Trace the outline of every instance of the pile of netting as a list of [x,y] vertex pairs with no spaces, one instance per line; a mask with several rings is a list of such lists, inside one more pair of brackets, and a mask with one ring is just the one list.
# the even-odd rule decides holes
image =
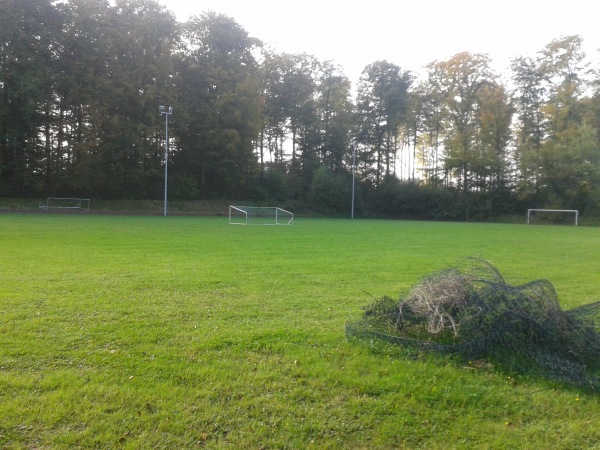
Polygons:
[[457,267],[445,269],[426,277],[399,300],[385,297],[366,306],[361,320],[346,324],[346,337],[385,341],[421,351],[430,351],[455,354],[467,360],[490,361],[510,371],[544,377],[578,387],[600,390],[600,302],[564,311],[560,308],[555,290],[549,281],[539,280],[518,286],[508,285],[499,272],[491,263],[475,258],[469,258]]

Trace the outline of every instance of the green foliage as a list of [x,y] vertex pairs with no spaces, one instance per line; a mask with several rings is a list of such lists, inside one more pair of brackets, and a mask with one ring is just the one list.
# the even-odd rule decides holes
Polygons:
[[414,183],[406,182],[402,182],[395,177],[387,176],[380,188],[373,192],[368,203],[370,208],[375,212],[382,214],[387,217],[395,218],[412,219],[418,218],[425,219],[435,219],[438,211],[438,206],[436,200],[436,192],[425,187],[420,186]]
[[390,175],[394,157],[398,150],[398,139],[402,123],[406,121],[409,92],[412,81],[412,74],[387,61],[379,61],[365,67],[362,73],[358,88],[357,101],[357,124],[358,132],[357,141],[360,145],[358,158],[366,163],[363,171],[363,176],[373,178],[374,186],[378,187],[384,175]]
[[53,80],[52,75],[53,64],[51,48],[57,40],[55,30],[61,26],[61,18],[48,0],[25,1],[5,0],[0,3],[0,103],[0,193],[18,195],[26,195],[36,188],[38,184],[34,174],[43,168],[41,161],[42,148],[37,139],[38,131],[44,122],[44,110],[41,106],[51,101]]
[[257,163],[254,157],[252,144],[257,135],[260,111],[259,87],[256,78],[256,64],[251,52],[258,43],[248,36],[247,32],[231,18],[213,13],[208,13],[190,20],[184,27],[183,37],[189,44],[177,62],[178,84],[177,104],[179,108],[176,129],[179,148],[175,155],[173,167],[174,176],[195,177],[202,197],[241,197],[247,192],[249,183],[257,169]]
[[[509,164],[508,153],[508,145],[510,141],[510,128],[513,111],[508,93],[504,87],[498,83],[496,75],[490,70],[490,59],[486,55],[462,52],[445,61],[433,63],[429,66],[429,84],[432,88],[433,97],[439,101],[440,114],[445,120],[445,125],[441,136],[443,140],[446,154],[444,165],[452,176],[455,186],[464,192],[479,191],[491,191],[505,186]],[[435,127],[440,122],[434,122]]]
[[263,179],[261,185],[265,190],[267,199],[271,199],[277,202],[281,202],[287,200],[287,184],[285,175],[275,168],[269,168],[263,175]]
[[175,186],[173,190],[171,191],[174,199],[183,200],[194,200],[198,198],[199,192],[196,180],[190,176],[181,176],[177,177]]
[[[209,11],[182,23],[155,0],[117,1],[3,0],[0,4],[0,194],[22,196],[60,195],[158,199],[164,166],[165,124],[156,108],[160,105],[175,107],[170,119],[170,181],[176,198],[277,200],[304,206],[311,203],[322,212],[346,213],[339,196],[329,200],[311,190],[312,177],[322,166],[335,174],[355,172],[364,194],[373,200],[368,211],[370,216],[431,217],[420,204],[438,205],[436,217],[466,220],[494,217],[521,208],[524,203],[507,204],[517,197],[531,207],[577,208],[586,215],[599,214],[600,182],[600,110],[597,92],[598,73],[588,70],[580,36],[566,36],[552,41],[533,57],[517,57],[511,66],[514,90],[511,94],[491,69],[491,61],[484,55],[466,52],[429,64],[426,78],[417,83],[412,73],[382,59],[364,67],[353,103],[351,82],[333,61],[320,61],[309,55],[271,52],[232,18]],[[437,193],[387,183],[389,177],[417,184],[423,181]],[[277,167],[286,182],[264,179],[269,167]],[[344,191],[334,187],[334,196]]]
[[311,183],[309,196],[311,207],[317,211],[330,214],[347,214],[351,206],[351,182],[346,175],[334,173],[324,167],[322,167],[317,170]]
[[493,190],[489,192],[466,193],[450,189],[442,190],[433,188],[427,185],[409,182],[404,182],[394,177],[390,176],[385,178],[380,188],[369,193],[367,202],[369,215],[393,218],[428,220],[479,221],[488,221],[504,216],[518,216],[523,214],[531,203],[530,197],[519,198],[510,191]]

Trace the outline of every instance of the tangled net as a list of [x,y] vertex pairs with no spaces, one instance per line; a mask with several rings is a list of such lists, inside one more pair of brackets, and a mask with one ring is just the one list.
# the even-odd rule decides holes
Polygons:
[[467,360],[490,360],[512,371],[544,377],[574,386],[595,390],[600,389],[600,301],[566,311],[561,310],[552,284],[546,280],[538,280],[519,286],[508,286],[499,272],[491,263],[475,258],[469,258],[459,267],[451,268],[432,274],[410,289],[404,298],[397,300],[385,297],[365,307],[362,320],[346,324],[346,337],[376,339],[420,350],[457,354]]

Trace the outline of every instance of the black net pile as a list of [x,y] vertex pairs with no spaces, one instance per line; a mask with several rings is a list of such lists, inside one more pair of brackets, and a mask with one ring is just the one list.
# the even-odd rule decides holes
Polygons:
[[600,390],[600,301],[563,312],[560,308],[555,290],[548,280],[539,280],[518,286],[508,285],[499,272],[491,263],[475,258],[468,258],[461,266],[443,270],[426,277],[399,300],[385,297],[366,306],[361,320],[346,324],[346,337],[380,340],[423,351],[457,354],[467,360],[481,360],[492,361],[510,371],[544,377],[574,386],[596,390]]

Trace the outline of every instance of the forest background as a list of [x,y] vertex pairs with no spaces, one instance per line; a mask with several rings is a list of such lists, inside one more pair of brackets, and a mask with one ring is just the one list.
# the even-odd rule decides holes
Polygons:
[[443,61],[434,61],[418,74],[382,59],[366,66],[355,87],[334,61],[321,61],[311,55],[279,53],[248,33],[233,18],[210,11],[180,23],[170,11],[153,0],[68,0],[0,0],[0,196],[26,198],[52,196],[109,199],[161,199],[164,190],[165,116],[159,113],[158,105],[175,108],[169,120],[169,198],[184,200],[232,200],[258,204],[275,203],[288,209],[344,216],[350,212],[353,171],[356,181],[358,213],[367,216],[454,220],[485,220],[523,212],[528,208],[578,209],[583,215],[600,216],[600,67],[592,67],[583,50],[581,36],[559,36],[533,56],[516,57],[507,75],[494,73],[488,55],[464,52]]

